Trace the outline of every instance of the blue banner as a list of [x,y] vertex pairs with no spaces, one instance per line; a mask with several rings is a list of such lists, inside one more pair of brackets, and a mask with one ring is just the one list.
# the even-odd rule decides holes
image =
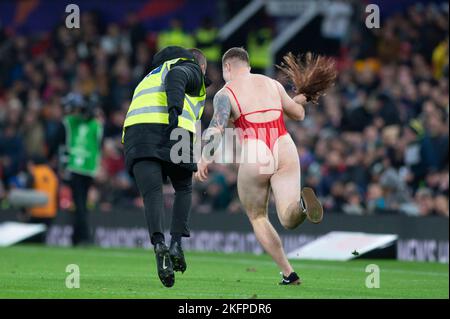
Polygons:
[[186,29],[191,30],[197,27],[203,17],[207,16],[212,17],[216,11],[216,1],[206,0],[114,0],[107,1],[103,0],[78,0],[72,1],[50,0],[21,0],[17,1],[0,1],[0,26],[13,31],[24,34],[49,31],[53,29],[56,25],[65,19],[68,14],[65,11],[67,5],[74,4],[78,5],[81,13],[91,11],[98,13],[101,23],[108,23],[112,22],[121,23],[125,23],[129,13],[134,13],[143,24],[147,30],[156,31],[167,28],[172,18],[178,18],[182,20]]

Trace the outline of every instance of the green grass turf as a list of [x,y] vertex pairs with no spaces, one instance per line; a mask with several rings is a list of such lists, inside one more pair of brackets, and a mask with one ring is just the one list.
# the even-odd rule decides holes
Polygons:
[[[0,298],[188,298],[192,299],[205,298],[449,298],[448,264],[406,262],[379,260],[356,260],[348,262],[302,261],[296,260],[291,262],[303,280],[303,284],[299,286],[277,286],[280,279],[279,271],[269,257],[264,255],[186,252],[188,268],[184,274],[177,273],[175,286],[169,289],[162,286],[156,274],[154,255],[151,250],[136,249],[64,248],[23,245],[0,249]],[[365,268],[370,262],[380,266],[380,288],[376,289],[365,288],[366,275]],[[77,264],[80,268],[80,289],[68,289],[65,285],[67,264]]]

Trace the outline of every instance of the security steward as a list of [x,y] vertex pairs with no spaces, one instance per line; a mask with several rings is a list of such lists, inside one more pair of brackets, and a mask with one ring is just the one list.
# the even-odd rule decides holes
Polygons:
[[196,47],[201,49],[205,56],[208,62],[211,62],[215,64],[219,64],[221,57],[221,47],[220,43],[218,39],[218,29],[214,26],[211,17],[205,17],[202,22],[199,28],[196,30],[195,35]]
[[[193,145],[196,129],[195,124],[202,116],[206,95],[206,80],[205,76],[207,64],[205,56],[199,49],[186,49],[176,46],[169,46],[155,54],[152,63],[153,70],[140,82],[136,88],[124,122],[123,135],[124,150],[127,168],[135,180],[144,202],[145,212],[150,238],[155,250],[159,278],[166,287],[173,287],[175,280],[174,271],[186,271],[186,264],[180,238],[190,236],[188,222],[192,199],[192,173],[198,169],[193,159]],[[170,249],[166,246],[163,231],[163,216],[164,212],[163,193],[163,182],[168,176],[175,191],[172,220],[170,232],[171,236]],[[179,152],[170,152],[175,147],[185,153],[179,158]]]

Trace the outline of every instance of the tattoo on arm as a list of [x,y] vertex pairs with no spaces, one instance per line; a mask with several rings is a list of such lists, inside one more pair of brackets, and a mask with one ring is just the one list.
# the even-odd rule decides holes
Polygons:
[[230,116],[231,110],[231,104],[228,95],[224,93],[219,91],[215,96],[213,100],[214,113],[208,128],[205,132],[205,139],[207,140],[207,144],[204,148],[202,154],[203,158],[208,161],[211,161],[213,157],[215,152],[220,144],[222,135],[226,127]]
[[231,112],[231,104],[228,96],[224,93],[219,92],[215,96],[213,101],[214,113],[208,129],[211,128],[218,128],[222,133],[226,126]]

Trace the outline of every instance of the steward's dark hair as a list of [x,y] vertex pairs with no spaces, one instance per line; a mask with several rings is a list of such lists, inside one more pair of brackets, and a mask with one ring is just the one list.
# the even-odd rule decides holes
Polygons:
[[200,65],[206,65],[207,63],[206,57],[205,56],[202,51],[196,48],[192,48],[187,50],[192,53],[194,56],[195,61]]

